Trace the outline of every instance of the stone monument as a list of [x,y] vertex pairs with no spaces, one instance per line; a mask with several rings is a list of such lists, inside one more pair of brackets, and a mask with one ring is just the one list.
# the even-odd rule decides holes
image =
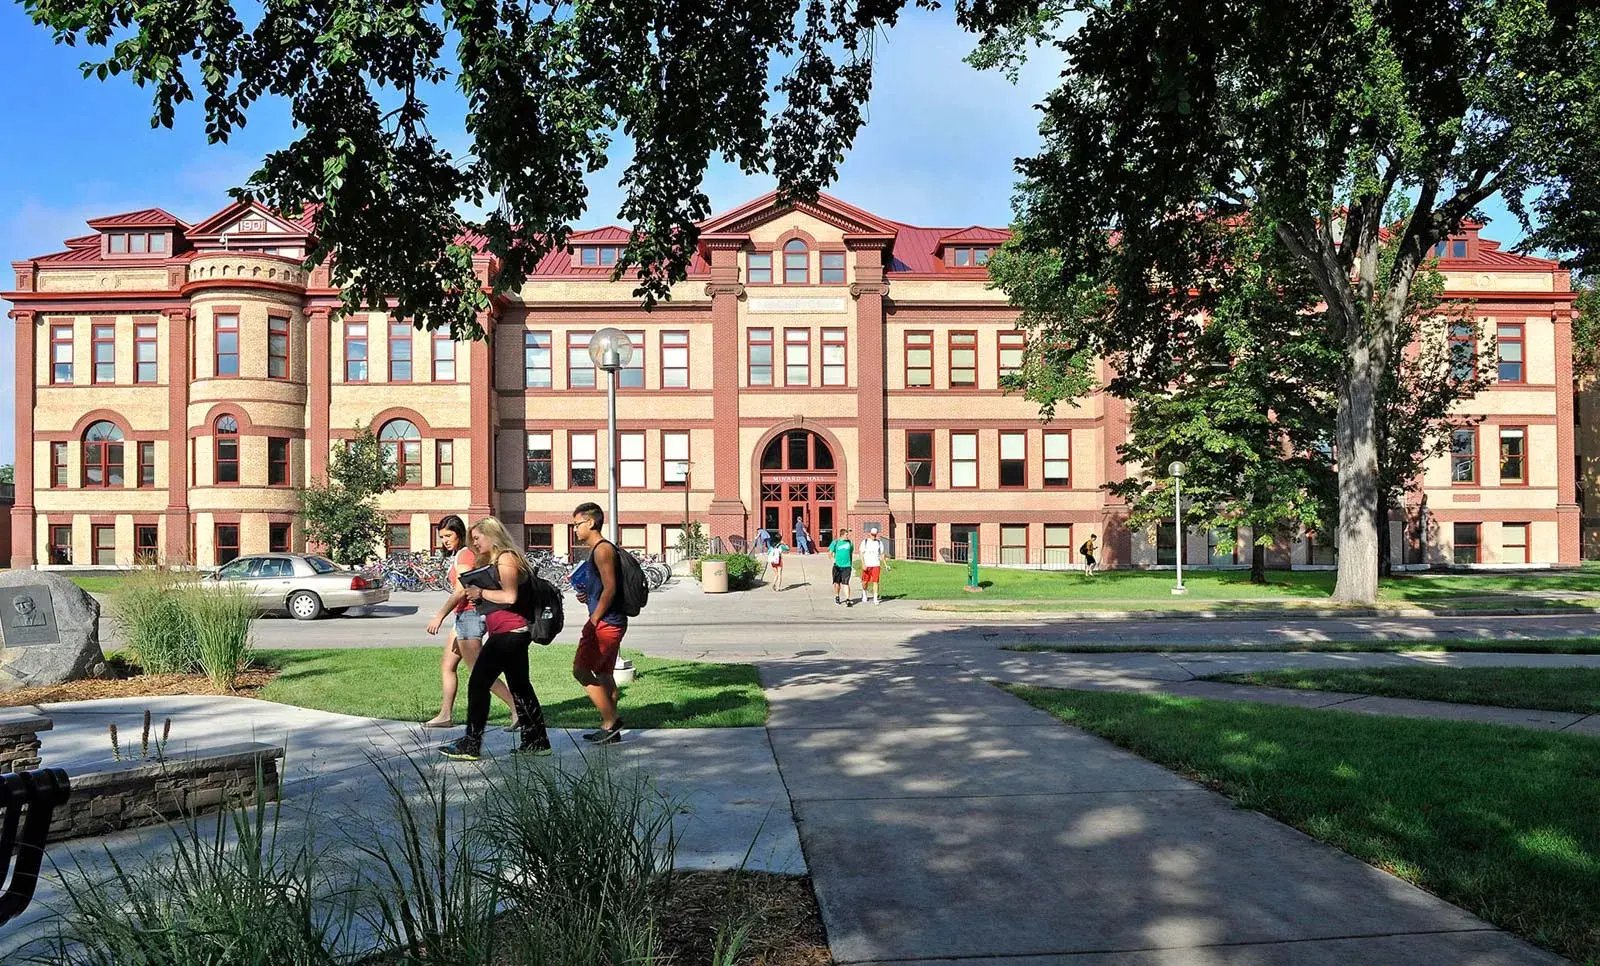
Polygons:
[[99,603],[68,579],[50,573],[20,570],[0,573],[0,691],[50,685],[93,676],[104,670],[104,658],[98,640]]

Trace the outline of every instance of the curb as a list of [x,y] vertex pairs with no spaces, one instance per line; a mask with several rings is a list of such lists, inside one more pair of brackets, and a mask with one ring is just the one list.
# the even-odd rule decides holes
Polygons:
[[1170,610],[1095,610],[1081,611],[1025,610],[1002,611],[930,608],[923,605],[916,612],[933,620],[958,618],[967,619],[1062,621],[1214,620],[1284,620],[1388,617],[1393,618],[1544,616],[1600,616],[1594,609],[1581,607],[1493,608],[1320,608],[1235,611],[1201,610],[1174,611]]

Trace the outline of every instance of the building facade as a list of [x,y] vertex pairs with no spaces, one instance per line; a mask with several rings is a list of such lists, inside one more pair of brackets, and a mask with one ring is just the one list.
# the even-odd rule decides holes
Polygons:
[[[804,523],[814,538],[873,523],[939,557],[958,558],[974,530],[991,562],[1072,566],[1087,535],[1099,534],[1111,564],[1156,566],[1174,560],[1175,542],[1157,531],[1130,533],[1102,484],[1125,473],[1116,456],[1128,425],[1122,402],[1097,394],[1042,425],[1034,405],[999,388],[1026,345],[1012,309],[988,284],[986,261],[1007,234],[994,228],[927,228],[898,223],[828,197],[791,207],[768,195],[707,221],[689,279],[651,312],[609,275],[628,232],[616,226],[579,233],[544,260],[520,291],[483,313],[486,341],[462,344],[376,312],[340,316],[326,270],[301,268],[312,225],[247,203],[234,204],[193,226],[157,208],[97,219],[63,251],[14,263],[17,385],[17,487],[12,519],[12,565],[125,566],[142,555],[209,566],[243,553],[303,547],[295,489],[325,474],[330,448],[369,422],[393,457],[399,487],[382,498],[393,550],[429,548],[441,514],[498,515],[534,547],[566,552],[571,507],[606,493],[606,383],[586,352],[591,333],[608,325],[628,332],[637,349],[618,379],[621,542],[651,552],[674,546],[687,516],[726,540]],[[1451,297],[1470,298],[1498,339],[1499,381],[1470,404],[1484,422],[1459,434],[1454,452],[1428,465],[1420,498],[1392,523],[1397,561],[1502,564],[1576,563],[1579,555],[1569,277],[1552,262],[1505,253],[1471,226],[1439,249]],[[1220,552],[1217,534],[1190,533],[1183,553],[1189,565],[1246,563],[1249,551]],[[1330,564],[1332,549],[1307,540],[1273,548],[1275,566]]]

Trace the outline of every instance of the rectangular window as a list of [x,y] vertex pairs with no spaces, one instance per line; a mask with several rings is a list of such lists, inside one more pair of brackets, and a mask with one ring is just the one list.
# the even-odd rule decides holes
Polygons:
[[1458,321],[1450,323],[1448,351],[1452,378],[1464,381],[1472,378],[1476,369],[1476,327],[1472,322]]
[[663,431],[661,435],[662,443],[662,479],[664,487],[686,487],[689,480],[689,472],[692,468],[689,464],[690,435],[688,432],[674,431]]
[[847,331],[842,328],[824,328],[822,332],[822,386],[847,386]]
[[1019,373],[1023,364],[1026,347],[1026,333],[1022,332],[998,332],[998,376],[1002,380]]
[[1502,563],[1531,563],[1528,538],[1529,523],[1501,523],[1502,545]]
[[135,526],[135,554],[138,562],[145,563],[152,563],[157,561],[159,557],[159,526],[154,524],[141,524]]
[[1002,524],[1000,528],[1001,543],[1000,548],[1000,564],[1024,564],[1028,562],[1028,528],[1026,524]]
[[57,385],[73,383],[73,329],[71,325],[51,325],[51,383]]
[[1046,432],[1043,439],[1044,451],[1044,486],[1063,487],[1070,486],[1070,433],[1064,431]]
[[933,384],[932,370],[933,362],[933,333],[928,331],[906,332],[905,351],[906,383],[907,388],[931,388]]
[[290,440],[286,438],[269,437],[268,442],[268,485],[285,486],[290,485]]
[[1026,485],[1026,433],[1001,432],[1000,437],[1000,486],[1005,487],[1022,487]]
[[290,336],[289,318],[280,316],[268,316],[268,377],[274,379],[289,379]]
[[525,549],[531,553],[553,553],[553,526],[549,524],[524,524],[524,537]]
[[1173,525],[1163,524],[1156,524],[1157,551],[1156,562],[1158,566],[1175,566],[1177,558],[1177,546],[1176,535]]
[[1476,428],[1456,428],[1451,435],[1451,479],[1453,483],[1473,483],[1477,482],[1476,465]]
[[1524,354],[1524,326],[1520,324],[1499,324],[1496,330],[1498,365],[1498,381],[1505,383],[1525,383]]
[[239,535],[240,528],[238,524],[216,524],[214,532],[215,543],[216,565],[221,566],[239,557],[240,540]]
[[1505,483],[1521,484],[1527,482],[1526,443],[1527,431],[1525,427],[1509,427],[1501,426],[1499,430],[1500,482]]
[[114,525],[92,525],[93,555],[94,564],[100,566],[114,566],[116,562],[116,537]]
[[1044,524],[1044,564],[1053,567],[1062,567],[1072,565],[1073,559],[1072,524],[1050,524]]
[[1453,239],[1451,242],[1451,258],[1462,259],[1467,257],[1467,243],[1465,239]]
[[553,483],[552,460],[552,434],[548,432],[529,432],[527,436],[525,460],[525,486],[529,488],[551,487]]
[[158,327],[156,323],[142,323],[136,323],[134,344],[135,354],[135,383],[140,384],[155,384],[158,379]]
[[619,486],[630,488],[643,488],[646,484],[645,461],[645,432],[624,432],[618,434]]
[[72,385],[72,325],[52,325],[50,329],[50,385]]
[[239,373],[239,318],[237,314],[227,313],[214,316],[214,374],[218,377],[237,377]]
[[809,386],[810,348],[810,329],[789,328],[785,330],[785,386]]
[[643,554],[647,552],[648,542],[648,526],[643,524],[623,524],[618,527],[618,540],[621,547],[636,554]]
[[596,370],[588,350],[591,332],[567,332],[568,362],[568,385],[572,388],[593,388],[596,384]]
[[436,468],[437,486],[454,486],[454,478],[453,439],[436,440]]
[[661,388],[686,388],[690,387],[689,362],[689,345],[690,333],[686,331],[665,331],[660,334],[661,344]]
[[391,382],[412,382],[413,363],[413,326],[407,323],[391,323],[389,327],[388,356],[389,369],[387,378]]
[[596,459],[596,438],[594,433],[569,432],[569,488],[594,488],[597,484]]
[[116,381],[115,360],[115,327],[112,323],[93,324],[91,329],[92,341],[92,383],[97,384],[110,384]]
[[215,433],[213,437],[214,441],[214,482],[218,484],[238,484],[240,480],[239,436],[235,433]]
[[824,252],[820,254],[821,264],[821,284],[845,284],[846,278],[845,252]]
[[389,524],[387,528],[386,541],[386,555],[393,555],[399,553],[407,552],[411,549],[410,524]]
[[291,524],[287,522],[270,522],[269,527],[269,552],[276,553],[287,553],[291,551],[290,537],[291,533]]
[[[950,534],[949,562],[958,563],[968,563],[971,559],[971,539],[973,535],[981,533],[980,525],[975,523],[951,523]],[[919,526],[932,526],[929,524],[919,524]],[[979,549],[981,555],[981,542]]]
[[772,254],[768,252],[752,252],[747,255],[747,284],[770,284],[772,280]]
[[1480,524],[1455,522],[1452,526],[1453,532],[1453,562],[1458,565],[1477,564],[1480,560]]
[[165,253],[166,249],[166,235],[163,233],[151,233],[149,236],[149,252],[156,254]]
[[368,329],[366,323],[347,322],[344,327],[345,361],[345,382],[363,383],[368,381]]
[[51,442],[50,447],[51,469],[51,486],[58,488],[66,487],[68,483],[68,466],[67,443],[63,442]]
[[645,356],[646,352],[645,333],[636,331],[630,331],[625,333],[633,347],[627,364],[618,371],[618,388],[643,388],[645,384]]
[[972,331],[949,332],[949,347],[950,387],[955,388],[976,386],[977,357],[977,333]]
[[951,443],[951,488],[975,488],[978,484],[978,438],[976,433],[952,433],[950,437]]
[[128,250],[130,254],[145,254],[148,249],[148,237],[146,233],[138,232],[133,232],[128,235]]
[[552,388],[552,334],[548,331],[524,331],[524,367],[526,388]]
[[137,457],[137,470],[136,485],[140,487],[154,487],[156,483],[156,446],[154,441],[140,441],[136,443]]
[[108,252],[111,254],[126,254],[128,250],[128,233],[112,233],[107,235],[108,243]]
[[750,386],[773,386],[773,330],[769,328],[753,328],[748,330],[748,382]]
[[[933,467],[934,461],[934,435],[932,431],[907,431],[906,436],[907,477],[909,485],[920,487],[932,486],[934,477]],[[916,464],[913,468],[910,463]]]
[[56,565],[64,565],[72,563],[72,529],[70,525],[53,525],[51,529],[50,552],[50,563]]
[[456,381],[456,343],[449,330],[435,330],[432,337],[432,381],[442,383],[447,383]]

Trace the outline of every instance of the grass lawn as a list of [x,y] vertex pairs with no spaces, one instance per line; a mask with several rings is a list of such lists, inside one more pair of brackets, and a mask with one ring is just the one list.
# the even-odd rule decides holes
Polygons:
[[69,578],[84,591],[96,594],[114,594],[119,592],[126,578],[123,574],[108,574],[106,575],[90,575],[74,576]]
[[[439,647],[433,647],[273,650],[257,651],[257,661],[278,668],[281,673],[258,694],[259,698],[309,708],[354,715],[419,721],[431,718],[439,709]],[[761,726],[766,722],[767,706],[753,665],[704,663],[646,657],[623,651],[636,667],[636,681],[622,687],[622,712],[629,728]],[[598,727],[600,717],[570,673],[575,646],[558,644],[531,649],[531,677],[550,725],[567,727]],[[465,720],[467,674],[464,666],[454,715],[458,722]],[[509,710],[494,698],[490,721],[509,721]]]
[[1258,643],[1217,645],[1174,643],[1086,645],[1020,644],[1006,646],[1001,649],[1018,652],[1059,653],[1189,653],[1213,651],[1316,652],[1445,652],[1455,651],[1509,653],[1600,654],[1600,638],[1581,637],[1566,639],[1522,640],[1489,640],[1477,639],[1416,641],[1412,640],[1351,640],[1291,643],[1268,641]]
[[[1221,602],[1267,603],[1294,600],[1322,603],[1331,595],[1335,577],[1332,571],[1268,571],[1268,584],[1250,584],[1248,570],[1185,570],[1185,584],[1190,592],[1180,599],[1170,594],[1175,575],[1170,571],[1112,570],[1089,577],[1079,571],[1051,571],[982,567],[979,574],[985,597],[1003,601],[1062,601],[1074,608],[1095,604],[1140,608],[1185,609]],[[1522,591],[1550,593],[1600,590],[1600,564],[1587,564],[1572,571],[1471,574],[1421,574],[1390,577],[1380,583],[1379,604],[1427,604]],[[967,606],[984,607],[986,602],[965,592],[966,566],[915,561],[895,561],[882,582],[886,596],[918,600],[967,602]],[[1536,607],[1537,601],[1518,597],[1514,601]]]
[[1238,702],[1016,687],[1012,692],[1067,722],[1214,787],[1238,804],[1270,815],[1444,898],[1504,928],[1583,963],[1600,960],[1600,740],[1486,725],[1338,714]]
[[1593,714],[1600,713],[1600,668],[1390,668],[1363,669],[1291,670],[1214,675],[1206,679],[1226,682],[1307,690],[1336,691],[1460,703]]

